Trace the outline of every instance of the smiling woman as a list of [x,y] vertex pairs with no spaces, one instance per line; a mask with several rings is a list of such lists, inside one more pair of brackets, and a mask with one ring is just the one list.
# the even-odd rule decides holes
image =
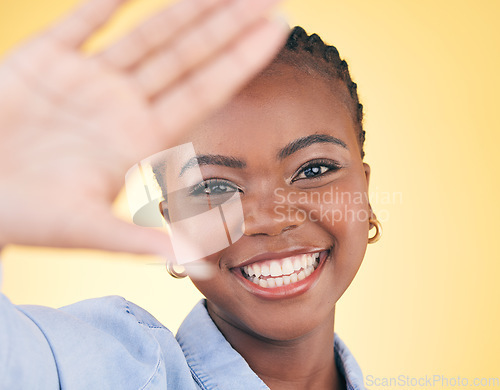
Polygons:
[[[206,299],[207,312],[230,345],[241,355],[255,373],[271,388],[363,388],[363,381],[353,360],[349,364],[338,352],[348,353],[334,334],[335,305],[355,276],[365,253],[371,223],[380,229],[368,200],[369,167],[363,160],[362,106],[358,102],[355,85],[351,80],[345,62],[340,59],[335,48],[325,45],[317,35],[308,36],[301,27],[296,27],[277,58],[234,98],[214,115],[179,137],[179,144],[192,146],[195,154],[163,159],[155,158],[152,168],[164,198],[160,206],[175,241],[179,223],[183,221],[183,241],[206,255],[196,262],[212,269],[208,277],[190,272],[194,265],[187,264],[187,273]],[[200,221],[198,214],[208,215],[212,208],[223,207],[236,194],[243,211],[241,237],[222,248],[213,250],[215,220]],[[238,225],[221,210],[221,216],[210,214],[212,219],[223,218],[223,224]],[[289,201],[298,192],[308,195],[299,202]],[[280,204],[295,212],[280,213]],[[325,218],[325,210],[330,215],[341,214],[341,218]],[[333,193],[338,202],[326,201]],[[186,229],[190,222],[196,225]]]
[[[73,78],[54,71],[46,81],[36,79],[33,68],[24,59],[48,48],[49,53],[81,44],[90,31],[80,18],[60,25],[9,59],[2,78],[15,84],[37,80],[32,87],[48,117],[45,131],[66,140],[68,117],[78,116],[86,124],[75,141],[63,144],[62,152],[70,155],[69,166],[80,168],[76,184],[91,198],[117,189],[107,182],[117,167],[150,149],[167,132],[177,145],[138,163],[127,173],[127,186],[136,181],[146,194],[132,196],[153,206],[169,228],[169,241],[162,236],[162,247],[169,259],[168,272],[179,278],[172,262],[183,263],[196,288],[205,296],[180,327],[176,338],[146,311],[121,298],[104,298],[77,303],[62,309],[14,306],[2,295],[0,325],[3,388],[60,387],[74,389],[104,388],[239,389],[364,389],[363,379],[356,361],[334,331],[335,306],[360,267],[366,248],[371,224],[380,229],[367,198],[370,168],[363,160],[362,108],[345,62],[334,47],[326,45],[317,35],[309,35],[299,26],[288,32],[287,42],[272,63],[262,70],[285,33],[265,18],[254,20],[252,29],[261,30],[260,45],[266,40],[268,57],[245,59],[244,32],[207,65],[208,48],[197,53],[201,58],[185,58],[185,74],[179,68],[177,83],[157,73],[160,65],[168,65],[174,53],[181,54],[182,39],[163,53],[164,42],[150,42],[133,50],[134,34],[94,57],[82,60],[74,49],[59,54],[76,68]],[[114,250],[119,241],[101,242],[90,227],[89,213],[80,213],[64,236],[60,237],[57,222],[48,240],[32,239],[36,227],[26,235],[2,230],[6,243],[17,242],[96,246]],[[279,218],[275,193],[279,188],[287,195],[297,192],[365,194],[361,201],[324,204],[322,196],[289,206],[309,217]],[[267,2],[215,1],[205,3],[208,22],[199,22],[201,30],[227,15],[226,7],[248,7],[248,11],[265,12]],[[223,101],[225,82],[228,95],[240,86],[238,94],[213,114],[214,100],[204,87],[220,88],[216,100]],[[331,221],[319,217],[324,206],[333,211],[365,217]],[[123,98],[119,105],[127,108],[129,124],[105,100],[106,93]],[[136,241],[148,237],[150,246],[154,237],[137,228],[121,236]],[[97,150],[108,152],[107,159],[97,158],[87,148],[97,139],[104,143]],[[180,110],[192,112],[188,102],[196,102],[199,120],[186,119]],[[153,195],[146,177],[146,167],[154,175],[159,194]],[[91,78],[101,76],[112,85],[88,87]],[[71,93],[62,110],[51,94],[55,90],[57,96]],[[116,132],[115,136],[95,130],[96,122]],[[107,229],[125,228],[125,222],[108,222]],[[188,0],[187,10],[198,14],[196,0]],[[141,252],[125,241],[119,249]],[[14,220],[13,212],[3,210],[4,220]],[[33,113],[38,107],[31,107],[32,121],[45,123]],[[229,70],[233,71],[232,81],[220,76]],[[194,33],[187,33],[187,47],[197,30],[192,26]],[[241,89],[245,77],[258,74]],[[103,224],[100,209],[91,209]],[[46,178],[53,180],[50,160]],[[89,79],[75,81],[87,70]],[[208,272],[192,272],[200,264]],[[248,66],[246,73],[231,66]],[[24,130],[24,121],[11,125]],[[66,210],[74,213],[74,204],[69,203]],[[88,19],[95,13],[84,7]],[[102,105],[94,106],[96,97],[102,100]],[[137,128],[148,130],[147,138]],[[134,211],[143,212],[142,202]],[[78,341],[70,336],[78,331]],[[109,0],[110,9],[118,4]],[[216,41],[213,51],[221,50]]]

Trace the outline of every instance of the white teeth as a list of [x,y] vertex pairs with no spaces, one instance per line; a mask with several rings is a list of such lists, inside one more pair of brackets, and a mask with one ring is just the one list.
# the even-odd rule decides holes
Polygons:
[[271,261],[269,266],[270,270],[270,275],[274,277],[280,276],[282,275],[282,271],[281,266],[279,261]]
[[291,259],[285,259],[282,265],[282,274],[285,275],[289,275],[293,273],[295,271],[294,266]]
[[295,256],[293,262],[293,267],[294,271],[299,271],[302,267],[302,262],[301,260],[302,256]]
[[260,264],[256,263],[254,263],[252,269],[253,267],[253,274],[257,277],[261,276],[262,272],[261,273],[261,268]]
[[272,288],[279,287],[300,281],[311,275],[318,266],[320,261],[320,252],[312,254],[307,254],[295,256],[278,260],[270,260],[257,263],[253,263],[242,267],[243,275],[252,282],[264,288]]
[[307,261],[308,255],[303,255],[301,259],[301,268],[306,268],[307,266]]

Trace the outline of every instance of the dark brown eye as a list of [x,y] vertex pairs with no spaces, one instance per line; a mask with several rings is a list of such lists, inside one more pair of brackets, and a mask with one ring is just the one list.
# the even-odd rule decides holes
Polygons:
[[190,191],[191,196],[209,195],[213,195],[233,193],[239,191],[238,187],[232,183],[226,180],[218,179],[208,179],[194,186]]
[[304,169],[302,173],[305,178],[308,178],[323,174],[329,170],[329,168],[325,166],[312,166],[314,167],[309,167],[305,169]]
[[307,179],[312,179],[320,177],[330,172],[338,171],[342,166],[336,162],[329,160],[322,160],[320,161],[315,161],[307,163],[304,167],[300,168],[294,177],[292,181]]

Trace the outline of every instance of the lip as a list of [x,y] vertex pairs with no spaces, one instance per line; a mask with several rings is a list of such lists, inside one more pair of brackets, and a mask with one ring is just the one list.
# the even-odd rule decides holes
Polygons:
[[[231,269],[232,272],[245,289],[251,293],[261,298],[269,300],[276,300],[296,297],[313,288],[317,283],[327,258],[331,255],[332,251],[325,249],[320,250],[304,252],[293,251],[291,255],[287,255],[283,252],[281,257],[267,257],[268,253],[254,257],[238,266]],[[307,277],[300,281],[279,287],[265,288],[252,282],[245,278],[241,272],[240,267],[250,264],[257,261],[276,259],[287,257],[300,254],[315,253],[320,251],[319,263],[318,267]]]

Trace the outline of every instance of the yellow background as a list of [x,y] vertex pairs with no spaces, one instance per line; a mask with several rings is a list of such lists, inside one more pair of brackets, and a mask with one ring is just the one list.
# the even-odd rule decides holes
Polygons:
[[[336,47],[348,62],[366,110],[366,160],[372,167],[372,205],[383,221],[384,237],[379,243],[369,246],[365,261],[354,282],[338,304],[335,328],[354,354],[366,375],[377,377],[441,375],[448,377],[500,377],[500,258],[497,244],[500,240],[499,171],[497,156],[499,144],[500,36],[498,21],[500,1],[363,0],[337,1],[315,0],[290,0],[283,7],[292,25],[301,24],[310,32],[316,32]],[[146,308],[174,331],[200,296],[188,280],[172,280],[162,266],[150,265],[135,256],[86,251],[10,248],[3,253],[4,273],[3,291],[15,302],[60,306],[91,297],[118,294]],[[76,1],[1,0],[0,5],[0,54],[70,9]],[[160,5],[162,1],[142,0],[129,6],[100,42],[104,42]],[[396,201],[387,202],[386,193],[396,194]]]

